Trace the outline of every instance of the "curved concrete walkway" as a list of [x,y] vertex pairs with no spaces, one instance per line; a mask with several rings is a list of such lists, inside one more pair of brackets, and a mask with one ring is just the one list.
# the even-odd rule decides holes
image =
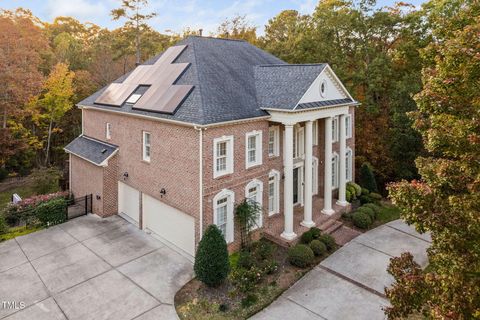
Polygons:
[[384,294],[384,288],[392,283],[392,278],[386,271],[390,258],[399,255],[403,252],[408,251],[414,255],[415,259],[421,266],[426,267],[427,261],[426,249],[429,247],[431,240],[428,234],[420,234],[400,220],[396,220],[367,232],[352,240],[326,259],[285,292],[272,304],[250,319],[293,319],[297,320],[310,319],[326,319],[330,320],[339,319],[364,319],[368,320],[385,319],[382,307],[388,304]]

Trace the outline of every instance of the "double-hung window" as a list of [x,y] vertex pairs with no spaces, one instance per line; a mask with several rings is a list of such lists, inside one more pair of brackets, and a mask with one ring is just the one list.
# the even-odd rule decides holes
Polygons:
[[246,142],[245,144],[246,148],[245,153],[246,151],[246,167],[247,169],[253,166],[262,164],[262,131],[253,131],[246,134]]
[[[262,193],[263,185],[261,181],[255,179],[246,185],[245,190],[245,196],[247,200],[247,201],[255,203],[257,203],[261,209],[262,205]],[[255,220],[255,224],[252,226],[252,230],[262,226],[262,212],[259,212]]]
[[277,170],[273,170],[269,173],[268,188],[268,211],[269,215],[271,215],[279,212],[279,186],[280,174]]
[[352,136],[352,121],[351,115],[346,115],[345,118],[346,134],[346,138],[351,138]]
[[279,127],[277,126],[272,126],[270,127],[269,128],[269,134],[268,147],[268,151],[269,157],[279,156]]
[[111,131],[112,127],[111,123],[106,123],[106,139],[109,140],[111,139]]
[[143,131],[143,148],[142,157],[144,161],[150,162],[151,154],[151,135],[149,132],[145,131]]
[[214,224],[219,228],[227,243],[233,242],[234,238],[233,214],[234,192],[225,189],[219,193],[213,198],[214,212]]
[[338,116],[337,116],[332,119],[332,142],[337,142],[339,140],[338,135],[339,131],[338,124],[339,123],[338,118],[339,120]]
[[214,156],[214,161],[213,165],[214,177],[215,178],[228,174],[233,173],[233,136],[224,137],[226,136],[220,138],[214,139],[214,146],[213,150]]
[[353,161],[352,150],[351,148],[347,148],[346,155],[346,180],[348,181],[352,181],[353,165]]
[[338,172],[339,162],[339,158],[337,153],[334,153],[333,157],[332,155],[332,163],[331,161],[332,169],[332,189],[334,189],[338,188]]
[[312,135],[313,145],[318,145],[318,121],[316,120],[314,121],[313,122],[312,131]]

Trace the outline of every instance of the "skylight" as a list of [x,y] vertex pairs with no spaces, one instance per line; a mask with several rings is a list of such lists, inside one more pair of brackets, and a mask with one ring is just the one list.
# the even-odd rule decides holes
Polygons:
[[128,104],[132,104],[132,105],[136,103],[140,98],[143,95],[141,94],[137,94],[136,93],[132,94],[127,100],[126,103]]

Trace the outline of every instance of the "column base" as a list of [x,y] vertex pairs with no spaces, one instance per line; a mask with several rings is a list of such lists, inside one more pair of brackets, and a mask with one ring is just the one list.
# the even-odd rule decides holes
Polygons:
[[343,201],[337,200],[336,203],[338,205],[344,207],[348,205],[349,203],[347,201]]
[[280,236],[285,239],[289,241],[294,239],[298,236],[293,232],[289,233],[283,232]]
[[330,215],[334,214],[336,212],[332,209],[322,209],[322,211],[321,211],[323,214]]
[[305,220],[300,223],[300,224],[305,227],[310,228],[315,226],[316,225],[315,222],[311,221],[305,221]]

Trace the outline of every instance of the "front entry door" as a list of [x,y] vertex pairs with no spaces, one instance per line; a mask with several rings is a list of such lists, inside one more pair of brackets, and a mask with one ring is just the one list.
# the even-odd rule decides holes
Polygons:
[[299,202],[299,168],[294,168],[293,173],[293,203],[296,204]]

